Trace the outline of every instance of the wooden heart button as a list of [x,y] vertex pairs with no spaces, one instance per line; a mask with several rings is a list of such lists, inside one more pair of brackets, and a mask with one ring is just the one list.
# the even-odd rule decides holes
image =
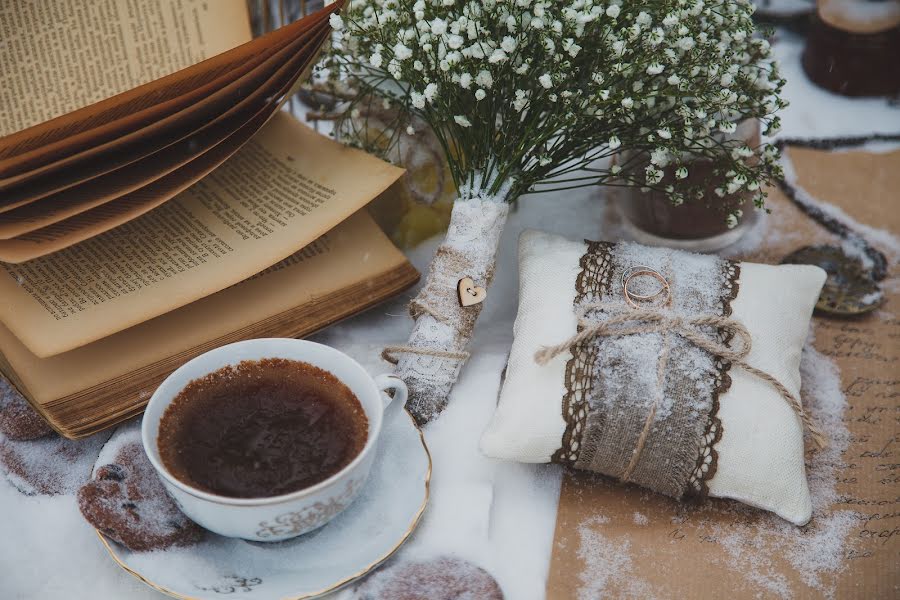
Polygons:
[[458,294],[460,305],[466,307],[476,305],[484,301],[486,297],[486,292],[485,288],[475,285],[474,281],[469,277],[464,277],[458,281]]

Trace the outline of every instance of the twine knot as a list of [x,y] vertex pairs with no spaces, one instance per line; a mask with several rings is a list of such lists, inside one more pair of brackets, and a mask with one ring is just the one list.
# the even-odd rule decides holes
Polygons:
[[[579,331],[569,339],[557,345],[542,348],[534,355],[537,364],[544,365],[573,346],[586,340],[598,337],[621,337],[646,333],[671,333],[679,336],[712,355],[739,367],[772,385],[796,413],[809,433],[814,444],[819,448],[825,448],[827,444],[825,436],[813,423],[803,408],[801,401],[773,376],[749,364],[745,360],[752,348],[752,338],[746,327],[737,320],[719,315],[703,315],[696,317],[682,317],[650,308],[633,309],[619,305],[600,302],[581,305],[577,313]],[[602,320],[591,316],[591,312],[599,309],[609,312],[609,317]]]

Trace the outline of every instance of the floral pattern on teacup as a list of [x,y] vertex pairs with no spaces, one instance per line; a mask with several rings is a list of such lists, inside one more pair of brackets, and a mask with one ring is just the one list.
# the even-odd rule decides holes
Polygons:
[[260,538],[277,537],[306,532],[326,522],[346,508],[354,498],[360,485],[359,480],[350,480],[343,491],[338,495],[323,501],[318,501],[302,510],[283,513],[269,521],[263,521],[259,523],[259,529],[255,534]]
[[253,588],[262,584],[262,579],[258,577],[249,578],[234,576],[227,576],[219,583],[208,586],[195,585],[196,588],[203,591],[210,591],[219,594],[231,594],[239,592],[252,592]]

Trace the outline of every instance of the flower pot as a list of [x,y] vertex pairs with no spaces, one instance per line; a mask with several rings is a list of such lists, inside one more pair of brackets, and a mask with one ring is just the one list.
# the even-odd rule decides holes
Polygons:
[[[735,243],[751,230],[760,217],[749,196],[741,205],[741,216],[736,225],[730,227],[726,220],[727,214],[714,205],[708,205],[702,202],[687,202],[676,207],[665,194],[656,191],[642,192],[637,188],[625,190],[619,197],[617,203],[626,230],[630,237],[640,243],[703,252],[715,251]],[[690,168],[698,169],[696,164]]]
[[[724,183],[712,177],[713,164],[703,160],[695,160],[687,165],[688,171],[687,183],[704,183],[704,198],[700,200],[688,200],[676,206],[665,193],[654,190],[643,191],[639,188],[622,188],[616,196],[616,203],[626,231],[633,240],[646,245],[655,245],[702,252],[716,251],[736,242],[748,232],[758,222],[760,214],[753,204],[753,193],[744,189],[720,198],[713,191]],[[755,120],[748,120],[741,123],[729,139],[739,139],[754,147],[759,144],[759,123]],[[674,176],[668,172],[660,184],[665,185],[674,183]],[[736,221],[728,218],[731,213],[739,215]],[[642,171],[646,162],[635,167]]]

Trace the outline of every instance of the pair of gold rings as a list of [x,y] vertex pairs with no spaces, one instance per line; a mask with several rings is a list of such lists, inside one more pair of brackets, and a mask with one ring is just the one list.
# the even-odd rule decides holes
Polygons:
[[[646,265],[637,265],[626,268],[622,275],[622,280],[623,292],[626,302],[634,308],[639,308],[638,302],[648,302],[656,298],[665,293],[663,304],[669,301],[671,294],[670,286],[666,278],[656,270]],[[640,294],[629,290],[629,284],[634,279],[641,277],[650,277],[657,280],[660,284],[659,288],[652,293],[646,294]]]

